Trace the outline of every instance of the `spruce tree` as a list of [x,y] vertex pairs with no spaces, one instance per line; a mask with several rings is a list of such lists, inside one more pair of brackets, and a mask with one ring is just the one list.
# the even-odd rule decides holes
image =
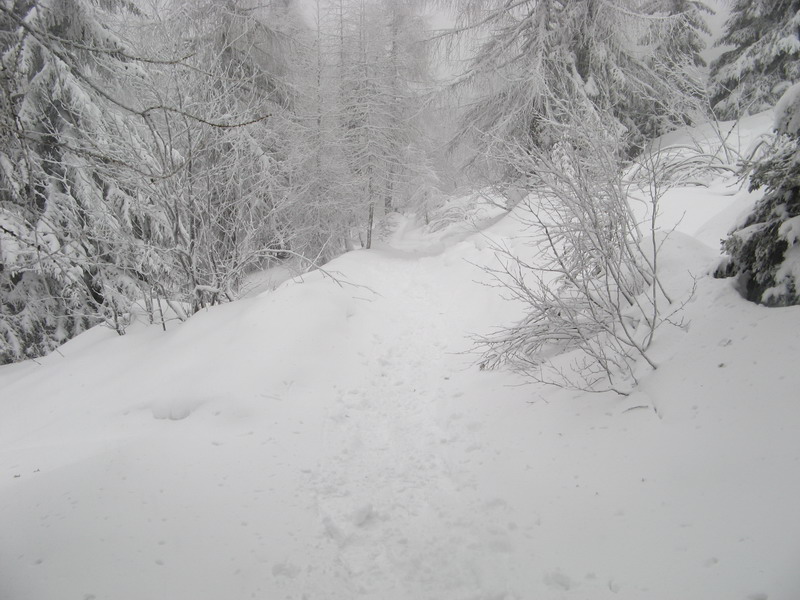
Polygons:
[[765,188],[765,194],[756,204],[753,210],[723,243],[723,249],[730,257],[718,271],[718,276],[737,276],[744,296],[749,300],[771,306],[782,306],[800,304],[800,171],[797,167],[800,162],[800,82],[787,90],[776,107],[776,137],[769,151],[755,166],[750,183],[750,190]]
[[[686,13],[673,14],[682,6],[633,0],[531,0],[517,3],[509,10],[505,2],[472,0],[452,3],[462,10],[458,28],[463,31],[475,31],[485,39],[459,83],[467,94],[478,98],[463,120],[462,137],[475,138],[479,147],[488,147],[496,140],[514,140],[522,147],[531,144],[547,147],[556,143],[558,134],[544,124],[551,119],[558,121],[563,102],[581,104],[594,111],[619,140],[626,156],[635,155],[647,140],[689,120],[697,108],[687,101],[687,90],[695,87],[692,73],[683,68],[675,70],[674,65],[696,54],[696,27],[702,27],[699,2],[686,5]],[[684,44],[668,47],[670,28],[679,30],[684,37]]]
[[[703,102],[705,97],[705,74],[703,70],[707,65],[701,54],[706,46],[704,36],[711,34],[704,16],[714,14],[713,10],[702,0],[654,0],[644,7],[644,13],[652,16],[656,19],[649,29],[649,34],[645,41],[653,45],[649,63],[657,75],[670,83],[680,92],[677,96],[681,106],[670,112],[674,115],[691,114],[696,106]],[[650,135],[661,133],[658,121],[659,116],[658,112],[654,116],[656,123],[655,127],[651,127]]]
[[732,49],[722,54],[711,66],[711,105],[716,115],[722,119],[732,119],[760,112],[772,106],[789,86],[800,78],[800,0],[736,0],[718,45],[732,45]]
[[137,192],[120,173],[119,140],[135,138],[113,101],[113,74],[129,67],[125,46],[107,25],[117,11],[134,8],[124,2],[93,2],[89,0],[28,0],[0,5],[1,85],[2,141],[0,148],[0,362],[40,355],[104,318],[121,328],[121,313],[137,291],[135,239],[129,234],[131,223],[140,218]]
[[704,36],[711,34],[704,15],[713,15],[714,11],[703,0],[653,0],[643,7],[643,13],[659,17],[659,20],[652,29],[658,59],[679,68],[684,68],[686,64],[697,67],[705,67],[706,63],[701,54],[706,47]]
[[[265,121],[289,108],[293,99],[281,81],[287,68],[281,48],[283,36],[272,29],[284,7],[266,13],[260,6],[240,0],[223,3],[171,2],[170,7],[182,21],[149,17],[125,0],[32,0],[0,4],[1,77],[0,93],[0,363],[43,354],[95,323],[106,321],[122,333],[136,305],[155,315],[154,299],[165,299],[182,318],[206,305],[234,297],[245,274],[284,250],[285,226],[280,217],[280,200],[285,197],[285,144],[280,127],[266,126]],[[124,15],[127,28],[137,27],[138,48],[114,33]]]

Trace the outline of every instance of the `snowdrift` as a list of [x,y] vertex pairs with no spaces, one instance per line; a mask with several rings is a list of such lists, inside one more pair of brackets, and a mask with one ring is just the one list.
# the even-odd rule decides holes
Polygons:
[[[755,198],[723,170],[704,186],[676,186],[663,199],[661,227],[672,232],[664,249],[662,272],[673,293],[687,301],[679,326],[663,329],[653,351],[660,368],[645,375],[638,390],[629,397],[580,393],[528,384],[515,375],[478,369],[470,336],[519,319],[523,307],[503,299],[479,267],[494,263],[492,244],[501,243],[525,253],[515,213],[472,199],[429,228],[408,220],[377,250],[351,252],[318,271],[251,298],[206,311],[166,331],[141,325],[122,338],[103,327],[89,331],[40,361],[0,367],[0,596],[3,600],[352,599],[694,599],[791,600],[800,596],[800,522],[796,516],[800,485],[798,332],[800,307],[769,309],[744,302],[728,280],[711,279],[720,239]],[[745,148],[772,120],[762,114],[732,132]],[[696,140],[705,130],[697,129],[666,144]]]

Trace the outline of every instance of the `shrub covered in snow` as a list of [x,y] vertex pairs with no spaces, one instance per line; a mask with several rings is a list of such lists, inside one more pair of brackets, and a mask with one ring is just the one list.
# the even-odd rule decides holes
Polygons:
[[723,243],[723,249],[731,258],[717,271],[720,276],[737,275],[741,281],[743,293],[749,300],[771,306],[782,306],[800,304],[798,286],[800,275],[800,84],[794,84],[782,97],[775,109],[775,128],[777,136],[771,148],[755,166],[750,185],[751,190],[765,187],[765,194],[740,226],[735,229]]

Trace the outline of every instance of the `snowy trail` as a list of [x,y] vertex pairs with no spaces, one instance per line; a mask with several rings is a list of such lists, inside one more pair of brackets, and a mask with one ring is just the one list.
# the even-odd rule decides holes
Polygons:
[[350,581],[346,593],[365,594],[369,597],[408,597],[413,589],[418,594],[448,591],[437,587],[462,587],[465,580],[462,573],[447,573],[447,540],[443,538],[445,510],[454,503],[457,491],[452,469],[441,449],[449,441],[437,422],[437,414],[446,381],[447,295],[413,259],[398,258],[377,262],[368,285],[380,295],[381,314],[366,314],[366,319],[384,319],[390,314],[391,322],[379,327],[361,326],[365,339],[353,342],[361,362],[337,391],[335,402],[326,411],[323,433],[322,460],[312,482],[326,536],[330,539],[344,579]]
[[[336,378],[334,399],[324,412],[319,463],[309,478],[309,492],[316,502],[321,532],[315,547],[332,567],[309,584],[311,589],[325,589],[327,598],[377,598],[388,600],[525,598],[530,589],[558,596],[577,584],[557,568],[533,567],[532,560],[542,550],[536,535],[541,526],[541,512],[516,500],[534,500],[539,494],[523,445],[513,441],[510,449],[499,446],[483,420],[491,421],[492,403],[501,402],[496,386],[515,381],[479,371],[467,351],[471,345],[464,323],[480,322],[478,295],[494,293],[471,282],[478,270],[462,259],[479,251],[471,241],[460,245],[452,254],[423,256],[397,251],[360,256],[359,280],[376,293],[373,301],[354,311],[352,329],[362,333],[348,342],[358,360]],[[503,392],[504,397],[525,396],[525,387]],[[464,294],[473,295],[472,302],[464,303]]]
[[[494,258],[488,240],[510,241],[520,224],[486,214],[493,225],[471,236],[463,225],[435,234],[404,226],[386,249],[348,253],[330,265],[344,282],[343,287],[315,272],[258,297],[212,309],[167,332],[142,327],[121,339],[108,330],[95,329],[45,359],[0,370],[0,600],[619,600],[795,600],[799,595],[800,527],[793,514],[800,489],[800,448],[793,425],[800,422],[796,340],[786,333],[800,326],[798,308],[773,310],[744,303],[727,282],[701,278],[694,298],[685,308],[689,327],[666,329],[653,352],[662,367],[643,377],[641,388],[631,398],[585,394],[525,384],[509,373],[478,370],[469,354],[470,335],[515,318],[519,309],[476,282]],[[713,254],[706,240],[675,233],[662,261],[672,290],[704,271]],[[682,226],[693,231],[708,220],[706,214]],[[676,197],[679,213],[689,196]]]
[[[455,379],[470,368],[470,359],[457,353],[468,347],[466,322],[476,322],[481,302],[463,302],[463,294],[491,297],[492,291],[473,289],[474,268],[461,259],[476,246],[467,242],[452,257],[389,250],[345,256],[338,262],[350,281],[344,288],[318,278],[290,285],[284,292],[247,301],[240,313],[225,306],[169,332],[154,352],[130,362],[131,355],[103,349],[120,344],[144,348],[153,331],[122,338],[102,337],[92,355],[49,359],[58,375],[32,386],[24,373],[8,386],[19,414],[0,427],[5,444],[5,468],[25,475],[5,482],[18,493],[0,495],[0,508],[22,526],[0,544],[0,580],[4,562],[23,574],[0,583],[0,598],[18,598],[26,588],[39,600],[59,599],[61,594],[122,600],[185,597],[217,599],[233,589],[233,597],[314,598],[324,589],[326,598],[469,598],[483,588],[476,563],[492,564],[479,542],[485,519],[464,496],[478,487],[459,461],[446,404],[463,393]],[[77,367],[94,363],[102,375],[91,382],[73,378]],[[183,349],[201,339],[205,352],[183,363]],[[106,575],[69,578],[89,565]],[[36,440],[56,432],[54,446],[40,446]],[[158,364],[171,365],[160,374]]]

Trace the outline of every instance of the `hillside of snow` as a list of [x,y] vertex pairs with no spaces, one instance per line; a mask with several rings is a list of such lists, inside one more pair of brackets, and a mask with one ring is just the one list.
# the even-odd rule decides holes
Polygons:
[[[241,301],[204,311],[183,324],[138,325],[122,338],[108,328],[94,328],[43,359],[0,368],[0,600],[354,600],[601,600],[795,600],[800,597],[800,400],[800,307],[766,308],[743,301],[730,281],[709,277],[719,257],[719,240],[756,198],[729,172],[720,170],[706,186],[678,185],[663,198],[661,228],[672,231],[661,256],[663,281],[684,306],[678,326],[661,329],[652,354],[660,368],[644,374],[639,389],[629,396],[575,392],[527,382],[512,373],[479,369],[472,337],[519,319],[524,308],[504,299],[480,267],[495,265],[494,243],[525,253],[519,217],[475,198],[457,201],[430,226],[397,218],[394,232],[379,249],[350,252],[318,270]],[[770,113],[748,119],[734,134],[743,151],[771,126]],[[715,137],[701,127],[690,134],[713,145]]]

